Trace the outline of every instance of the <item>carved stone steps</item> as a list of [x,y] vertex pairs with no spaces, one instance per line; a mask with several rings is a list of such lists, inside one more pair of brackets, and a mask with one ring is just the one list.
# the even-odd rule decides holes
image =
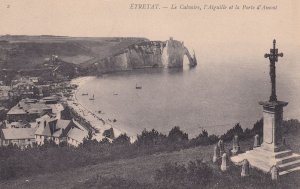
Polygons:
[[232,162],[238,165],[241,165],[241,162],[246,158],[249,162],[250,166],[261,170],[266,173],[270,173],[271,169],[273,166],[277,166],[279,170],[278,170],[280,175],[286,174],[293,171],[300,170],[300,155],[294,153],[293,154],[291,150],[285,150],[277,152],[275,152],[267,151],[261,148],[256,148],[253,150],[247,151],[246,153],[240,154],[236,156],[232,156],[231,158]]
[[283,171],[280,171],[279,173],[280,177],[281,175],[285,175],[289,173],[295,172],[296,171],[300,171],[300,166],[297,167]]
[[300,155],[298,154],[293,153],[292,155],[285,157],[276,159],[278,165],[279,165],[291,162],[296,160],[300,160]]
[[295,168],[300,166],[300,160],[296,160],[294,161],[293,161],[279,165],[278,164],[279,172],[280,172]]
[[293,152],[292,151],[288,149],[277,152],[271,152],[267,151],[260,147],[256,148],[254,148],[253,151],[254,152],[258,153],[260,156],[265,157],[270,157],[274,158],[278,159],[276,158],[281,158],[289,156],[293,154]]

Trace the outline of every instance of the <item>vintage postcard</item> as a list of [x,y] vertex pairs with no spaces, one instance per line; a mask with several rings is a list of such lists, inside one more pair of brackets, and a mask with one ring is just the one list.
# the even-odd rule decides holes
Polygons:
[[0,188],[47,188],[70,188],[75,189],[98,188],[179,188],[298,188],[300,183],[300,61],[300,2],[290,0],[104,0],[0,0]]

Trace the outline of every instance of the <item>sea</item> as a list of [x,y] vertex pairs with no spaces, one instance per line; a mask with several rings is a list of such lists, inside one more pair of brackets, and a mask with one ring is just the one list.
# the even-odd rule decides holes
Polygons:
[[[194,68],[189,68],[186,57],[184,60],[184,65],[183,69],[145,69],[107,74],[92,79],[80,87],[77,93],[77,98],[79,102],[92,112],[98,113],[107,119],[115,120],[114,125],[123,132],[131,136],[135,136],[141,133],[144,129],[149,130],[154,129],[166,134],[175,126],[179,126],[183,131],[189,134],[189,138],[195,137],[205,129],[210,134],[221,135],[238,123],[244,128],[252,128],[254,123],[262,118],[262,108],[257,102],[268,100],[271,92],[271,87],[269,73],[269,61],[261,56],[255,64],[249,61],[238,60],[241,62],[219,61],[209,61],[203,62],[199,58],[198,65]],[[290,102],[284,110],[284,119],[300,119],[300,103],[299,99],[300,93],[300,75],[295,67],[296,64],[277,63],[277,94],[278,100]],[[93,94],[96,100],[88,100]],[[80,95],[87,92],[90,95]],[[141,89],[135,87],[140,85]]]

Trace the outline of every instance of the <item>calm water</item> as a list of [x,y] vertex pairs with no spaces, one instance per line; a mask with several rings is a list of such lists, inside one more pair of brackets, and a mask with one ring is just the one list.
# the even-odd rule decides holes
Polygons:
[[[199,64],[195,69],[171,70],[140,70],[131,72],[111,74],[96,78],[85,84],[79,89],[77,97],[82,104],[92,111],[101,111],[111,119],[117,119],[117,126],[130,135],[135,135],[141,132],[144,128],[149,129],[153,128],[166,134],[173,126],[179,126],[192,137],[198,135],[204,127],[209,133],[220,134],[224,133],[227,129],[232,128],[234,124],[240,122],[243,128],[252,127],[256,120],[260,119],[262,115],[262,108],[258,105],[258,101],[269,99],[270,87],[268,71],[268,61],[262,60],[262,64],[247,64],[207,62],[206,64]],[[300,105],[299,101],[300,91],[299,76],[291,73],[296,71],[283,65],[277,65],[278,71],[277,95],[279,100],[284,100],[290,103],[285,109],[284,118],[300,118]],[[95,95],[95,101],[88,100],[88,96],[80,95],[87,92]],[[139,90],[135,88],[136,84],[141,85],[142,89]]]

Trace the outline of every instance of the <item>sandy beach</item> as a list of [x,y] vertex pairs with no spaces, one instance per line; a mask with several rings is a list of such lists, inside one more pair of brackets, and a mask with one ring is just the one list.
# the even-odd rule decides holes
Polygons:
[[[115,123],[106,116],[97,114],[98,113],[94,112],[84,105],[84,104],[80,103],[76,96],[80,95],[82,95],[78,93],[79,88],[87,82],[95,78],[96,77],[90,76],[86,77],[82,77],[76,78],[71,81],[71,84],[75,84],[79,86],[78,87],[74,92],[74,94],[72,100],[68,100],[67,102],[69,106],[73,108],[76,112],[88,122],[90,123],[92,127],[98,131],[97,133],[94,133],[93,138],[97,140],[98,141],[102,140],[104,138],[103,133],[104,131],[108,129],[113,128],[115,137],[117,137],[121,134],[126,132],[118,127]],[[137,138],[135,137],[130,137],[132,142],[133,141]]]

